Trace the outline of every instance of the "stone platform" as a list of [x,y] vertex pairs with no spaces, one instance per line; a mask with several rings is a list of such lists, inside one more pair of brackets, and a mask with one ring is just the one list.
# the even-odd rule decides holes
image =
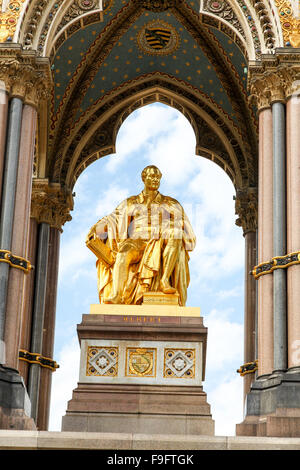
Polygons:
[[205,377],[206,347],[207,330],[204,326],[199,308],[183,307],[176,305],[147,304],[139,306],[117,305],[101,305],[91,306],[91,313],[82,316],[82,323],[76,327],[81,349],[79,381],[62,420],[62,431],[113,432],[151,434],[214,435],[214,423],[202,384]]
[[139,451],[143,451],[147,450],[152,451],[158,450],[183,451],[199,450],[216,451],[250,450],[257,451],[268,450],[272,451],[279,450],[300,450],[300,438],[254,437],[216,436],[201,436],[189,435],[185,436],[179,435],[158,434],[150,435],[130,433],[102,433],[68,432],[26,431],[0,430],[0,451],[5,450],[83,450],[111,450],[112,454],[121,451],[135,451],[137,456]]

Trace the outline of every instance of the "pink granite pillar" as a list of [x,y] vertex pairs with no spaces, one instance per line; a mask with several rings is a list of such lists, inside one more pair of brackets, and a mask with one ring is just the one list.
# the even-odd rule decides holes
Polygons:
[[[300,251],[300,95],[290,97],[287,103],[287,252],[291,253]],[[287,268],[288,298],[288,368],[300,367],[300,265],[296,264]]]
[[[260,111],[259,118],[259,189],[258,220],[258,264],[269,261],[273,256],[273,162],[272,139],[272,113],[271,108],[267,108]],[[272,373],[273,369],[273,278],[272,274],[264,274],[257,280],[258,284],[258,376]]]
[[4,163],[5,148],[6,138],[7,118],[8,108],[8,95],[5,89],[1,87],[1,81],[0,83],[0,202],[1,200],[1,196],[2,182]]
[[[24,277],[24,291],[22,307],[21,322],[21,330],[20,349],[27,351],[30,351],[32,320],[32,316],[34,296],[35,270],[33,269]],[[26,253],[26,259],[30,260],[30,261],[34,267],[36,263],[37,245],[38,222],[34,218],[30,218],[28,238]],[[24,380],[27,387],[28,377],[29,363],[20,359],[18,369]]]
[[[36,122],[37,113],[34,107],[25,104],[23,110],[21,133],[19,163],[17,180],[13,230],[11,252],[15,255],[25,257],[26,252],[29,227],[31,196],[33,160],[34,154]],[[18,356],[20,344],[21,326],[21,318],[22,306],[24,298],[24,282],[26,274],[22,270],[15,268],[10,268],[9,278],[5,327],[6,361],[7,366],[17,369],[18,365]]]

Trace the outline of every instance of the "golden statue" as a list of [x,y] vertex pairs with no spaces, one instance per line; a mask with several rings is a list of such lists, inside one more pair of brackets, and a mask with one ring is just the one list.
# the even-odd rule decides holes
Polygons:
[[179,202],[172,198],[161,194],[158,190],[162,174],[156,166],[146,166],[141,175],[144,185],[144,189],[139,195],[130,197],[123,201],[111,214],[100,219],[89,231],[86,242],[88,247],[97,255],[98,290],[100,303],[125,304],[140,304],[143,300],[143,295],[147,292],[161,292],[165,294],[179,294],[179,305],[184,306],[186,302],[188,285],[190,280],[188,263],[189,259],[188,251],[194,250],[196,241],[194,233],[188,218]]

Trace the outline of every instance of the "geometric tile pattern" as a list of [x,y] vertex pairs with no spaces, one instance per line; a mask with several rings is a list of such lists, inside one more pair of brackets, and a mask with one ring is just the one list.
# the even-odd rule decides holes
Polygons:
[[194,378],[195,372],[195,349],[186,349],[178,350],[165,348],[164,373],[164,378]]
[[101,376],[116,376],[118,372],[118,347],[93,347],[88,347],[87,362],[87,368],[86,375]]

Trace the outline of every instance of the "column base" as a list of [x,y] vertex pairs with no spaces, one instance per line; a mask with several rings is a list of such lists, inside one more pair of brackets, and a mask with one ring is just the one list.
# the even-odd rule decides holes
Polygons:
[[31,404],[22,378],[19,374],[17,370],[1,365],[0,366],[0,429],[23,430],[37,430],[34,421],[30,416]]
[[260,377],[252,384],[251,389],[246,399],[246,416],[243,422],[236,426],[236,436],[255,436],[278,437],[300,437],[300,373],[298,369],[292,369],[284,372],[275,372],[268,376]]

